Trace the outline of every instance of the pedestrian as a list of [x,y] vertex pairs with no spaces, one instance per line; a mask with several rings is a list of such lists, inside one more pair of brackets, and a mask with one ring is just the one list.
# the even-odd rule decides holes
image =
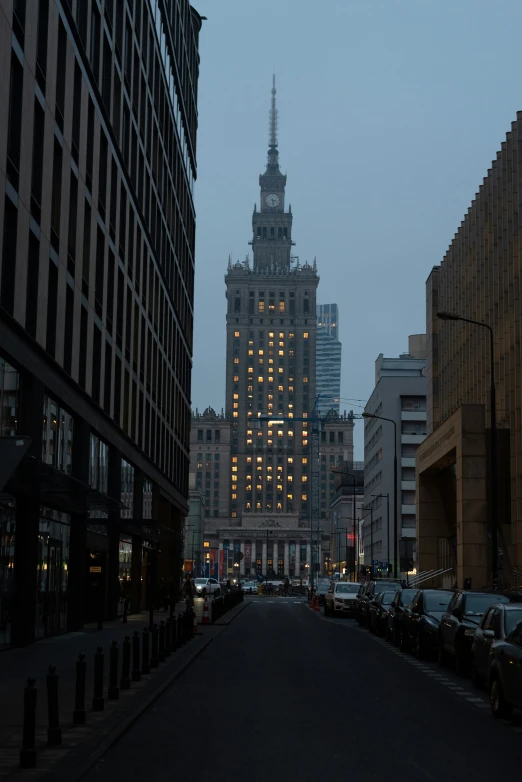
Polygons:
[[286,577],[284,583],[284,596],[289,596],[290,584],[288,577]]
[[193,608],[194,602],[194,584],[189,573],[187,573],[185,581],[183,587],[183,594],[185,601],[186,609]]

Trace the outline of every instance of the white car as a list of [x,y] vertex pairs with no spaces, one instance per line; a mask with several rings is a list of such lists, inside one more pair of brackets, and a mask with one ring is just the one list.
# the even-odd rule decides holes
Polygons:
[[244,592],[247,593],[252,594],[256,594],[257,592],[257,586],[258,582],[251,580],[253,581],[245,581],[241,583],[241,587]]
[[333,582],[325,596],[325,603],[324,612],[326,616],[333,616],[339,613],[351,615],[355,615],[356,600],[360,585],[359,583],[351,582]]
[[214,594],[219,595],[221,590],[221,587],[219,583],[216,579],[212,578],[196,578],[194,581],[196,593],[198,595],[202,595],[204,589],[207,595]]

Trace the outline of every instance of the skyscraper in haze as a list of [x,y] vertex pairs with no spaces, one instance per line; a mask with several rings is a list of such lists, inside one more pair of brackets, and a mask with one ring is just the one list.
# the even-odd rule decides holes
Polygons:
[[316,363],[316,392],[318,396],[318,409],[321,415],[333,410],[339,414],[340,400],[341,370],[341,360],[342,346],[338,338],[338,330],[339,316],[337,303],[317,305]]
[[[315,264],[301,263],[292,253],[292,210],[285,203],[286,175],[280,171],[277,135],[276,91],[274,78],[270,115],[268,160],[265,172],[259,177],[260,206],[255,205],[252,220],[252,241],[253,261],[229,263],[225,279],[227,290],[227,349],[226,410],[232,421],[231,468],[231,518],[239,520],[244,513],[286,513],[307,520],[310,508],[309,471],[311,432],[306,421],[290,419],[307,418],[315,403],[316,357],[316,291],[319,280]],[[258,419],[273,415],[274,425]]]

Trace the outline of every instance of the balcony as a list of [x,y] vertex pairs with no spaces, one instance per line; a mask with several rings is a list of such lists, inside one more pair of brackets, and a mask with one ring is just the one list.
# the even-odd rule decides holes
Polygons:
[[404,444],[420,445],[426,437],[426,432],[422,433],[417,433],[401,434],[401,443]]
[[401,488],[402,490],[406,490],[415,491],[416,489],[416,481],[414,480],[403,480],[401,483]]
[[402,527],[401,530],[401,537],[403,538],[414,539],[416,538],[416,527]]
[[401,460],[401,466],[404,467],[415,468],[416,466],[416,461],[415,457],[402,457]]
[[402,410],[401,413],[401,421],[408,421],[423,422],[427,420],[427,411],[406,411]]
[[411,516],[415,517],[416,511],[416,505],[414,504],[403,505],[401,507],[401,515],[404,516],[404,515]]

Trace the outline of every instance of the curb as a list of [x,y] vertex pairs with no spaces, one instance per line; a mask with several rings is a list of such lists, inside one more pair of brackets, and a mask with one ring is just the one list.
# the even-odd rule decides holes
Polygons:
[[249,601],[244,601],[232,610],[235,613],[227,612],[229,616],[225,615],[214,623],[214,627],[223,627],[231,623],[247,606],[252,603]]

